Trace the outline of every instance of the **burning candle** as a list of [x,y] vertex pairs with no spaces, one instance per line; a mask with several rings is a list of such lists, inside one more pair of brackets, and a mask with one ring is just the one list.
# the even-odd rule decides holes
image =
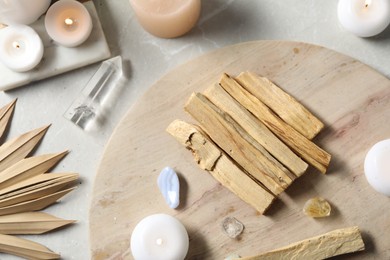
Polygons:
[[44,48],[41,39],[35,31],[31,27],[24,25],[11,25],[5,28],[0,29],[0,61],[7,67],[14,71],[21,72],[29,71],[39,64],[43,56]]
[[364,169],[366,178],[370,185],[377,191],[385,195],[390,197],[390,138],[379,142],[374,145],[368,152],[365,158],[364,165]]
[[174,217],[164,214],[154,214],[142,219],[135,227],[131,236],[131,248],[132,254],[135,260],[148,260],[152,259],[155,260],[183,260],[187,253],[189,245],[189,240],[187,232],[182,223]]
[[36,21],[41,15],[45,13],[49,6],[52,0],[33,0],[35,1],[27,0],[0,0],[0,23],[7,24],[23,24],[27,25],[32,23]]
[[130,0],[130,3],[136,15],[139,22],[144,29],[153,35],[164,38],[172,38],[180,36],[186,33],[192,29],[198,20],[199,18],[201,8],[201,4],[200,0]]
[[340,0],[338,4],[338,17],[340,22],[343,27],[358,36],[363,37],[370,37],[378,34],[385,30],[390,23],[390,0]]
[[52,39],[59,44],[68,47],[73,47],[77,46],[81,44],[87,40],[92,30],[92,22],[91,17],[88,11],[84,5],[74,0],[60,0],[52,5],[47,12],[45,19],[45,25],[47,32]]

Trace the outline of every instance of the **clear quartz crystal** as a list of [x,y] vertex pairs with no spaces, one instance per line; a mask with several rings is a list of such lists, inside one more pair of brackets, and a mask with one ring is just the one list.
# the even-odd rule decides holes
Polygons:
[[331,207],[328,201],[320,197],[316,197],[307,201],[304,206],[303,211],[305,215],[315,218],[326,217],[330,215],[331,211]]
[[123,75],[122,60],[120,56],[118,56],[105,61],[104,61],[97,71],[89,81],[78,97],[64,114],[64,117],[83,129],[86,129],[91,122],[99,118],[100,115],[104,114],[105,110],[110,108],[108,102],[110,94],[114,91]]
[[226,234],[231,238],[235,238],[239,236],[243,231],[244,229],[244,225],[234,217],[227,217],[223,220],[222,225],[222,227]]

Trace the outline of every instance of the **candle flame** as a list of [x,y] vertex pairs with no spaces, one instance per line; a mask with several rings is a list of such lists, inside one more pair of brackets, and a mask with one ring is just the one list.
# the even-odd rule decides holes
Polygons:
[[66,18],[64,21],[67,26],[69,26],[73,25],[74,22],[72,18]]
[[19,49],[21,47],[19,43],[15,41],[15,42],[12,43],[12,46],[17,49]]
[[372,1],[373,0],[365,0],[365,7],[367,8],[371,5]]
[[161,246],[163,243],[163,239],[159,238],[156,240],[156,244],[159,246]]

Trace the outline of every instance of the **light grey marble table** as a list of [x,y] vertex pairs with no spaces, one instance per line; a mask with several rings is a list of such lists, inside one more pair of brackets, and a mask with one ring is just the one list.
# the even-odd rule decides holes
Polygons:
[[[390,78],[390,28],[378,36],[366,39],[356,37],[343,29],[338,23],[337,14],[337,1],[297,0],[204,0],[200,20],[197,26],[186,36],[175,39],[158,39],[145,32],[139,25],[127,0],[94,0],[105,33],[113,56],[121,55],[125,61],[129,80],[122,90],[120,97],[113,103],[110,116],[99,131],[86,133],[63,117],[64,113],[99,66],[97,64],[21,87],[5,93],[0,93],[0,104],[4,104],[15,98],[19,98],[8,137],[12,137],[39,126],[53,123],[36,153],[49,153],[70,149],[70,153],[53,171],[71,171],[80,172],[81,178],[79,188],[46,211],[60,217],[79,220],[76,224],[60,231],[44,235],[27,237],[47,246],[54,251],[61,253],[63,259],[74,259],[81,260],[90,258],[88,239],[88,214],[94,179],[105,145],[118,122],[144,92],[156,81],[171,69],[204,53],[229,45],[247,41],[260,40],[284,40],[301,41],[323,46],[348,55],[369,65],[386,76]],[[0,259],[13,259],[15,258],[0,254]]]

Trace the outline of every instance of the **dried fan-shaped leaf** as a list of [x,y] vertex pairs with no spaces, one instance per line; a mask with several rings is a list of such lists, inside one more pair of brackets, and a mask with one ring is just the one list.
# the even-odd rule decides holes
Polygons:
[[59,259],[60,255],[52,251],[46,247],[42,245],[32,241],[13,236],[0,234],[0,252],[6,253],[22,257],[29,259]]
[[0,197],[0,208],[19,203],[35,199],[49,195],[58,191],[65,188],[69,188],[72,186],[76,186],[74,182],[77,178],[77,176],[73,176],[69,178],[65,178],[55,179],[50,181],[27,187],[23,189],[8,193]]
[[44,173],[25,180],[0,190],[0,199],[2,199],[22,193],[26,192],[46,186],[59,182],[64,182],[66,181],[71,182],[77,180],[79,175],[75,173]]
[[40,234],[45,233],[64,226],[76,222],[73,220],[65,220],[51,215],[47,213],[41,212],[26,212],[22,213],[0,216],[0,234]]
[[32,200],[25,202],[20,203],[10,206],[0,208],[0,215],[14,214],[17,213],[41,210],[56,202],[59,199],[68,193],[75,189],[76,188],[68,188],[70,189],[63,190],[52,194],[47,196]]
[[0,172],[11,166],[17,162],[25,158],[34,148],[46,133],[49,125],[28,132],[21,135],[3,144],[0,148]]
[[62,159],[67,153],[68,151],[56,154],[49,154],[27,158],[20,161],[8,168],[1,172],[0,173],[0,189],[2,189],[9,186],[37,175],[41,174],[48,171],[50,169]]
[[0,109],[0,137],[3,135],[11,118],[11,116],[14,110],[16,103],[17,100],[16,99],[14,100],[5,106]]

